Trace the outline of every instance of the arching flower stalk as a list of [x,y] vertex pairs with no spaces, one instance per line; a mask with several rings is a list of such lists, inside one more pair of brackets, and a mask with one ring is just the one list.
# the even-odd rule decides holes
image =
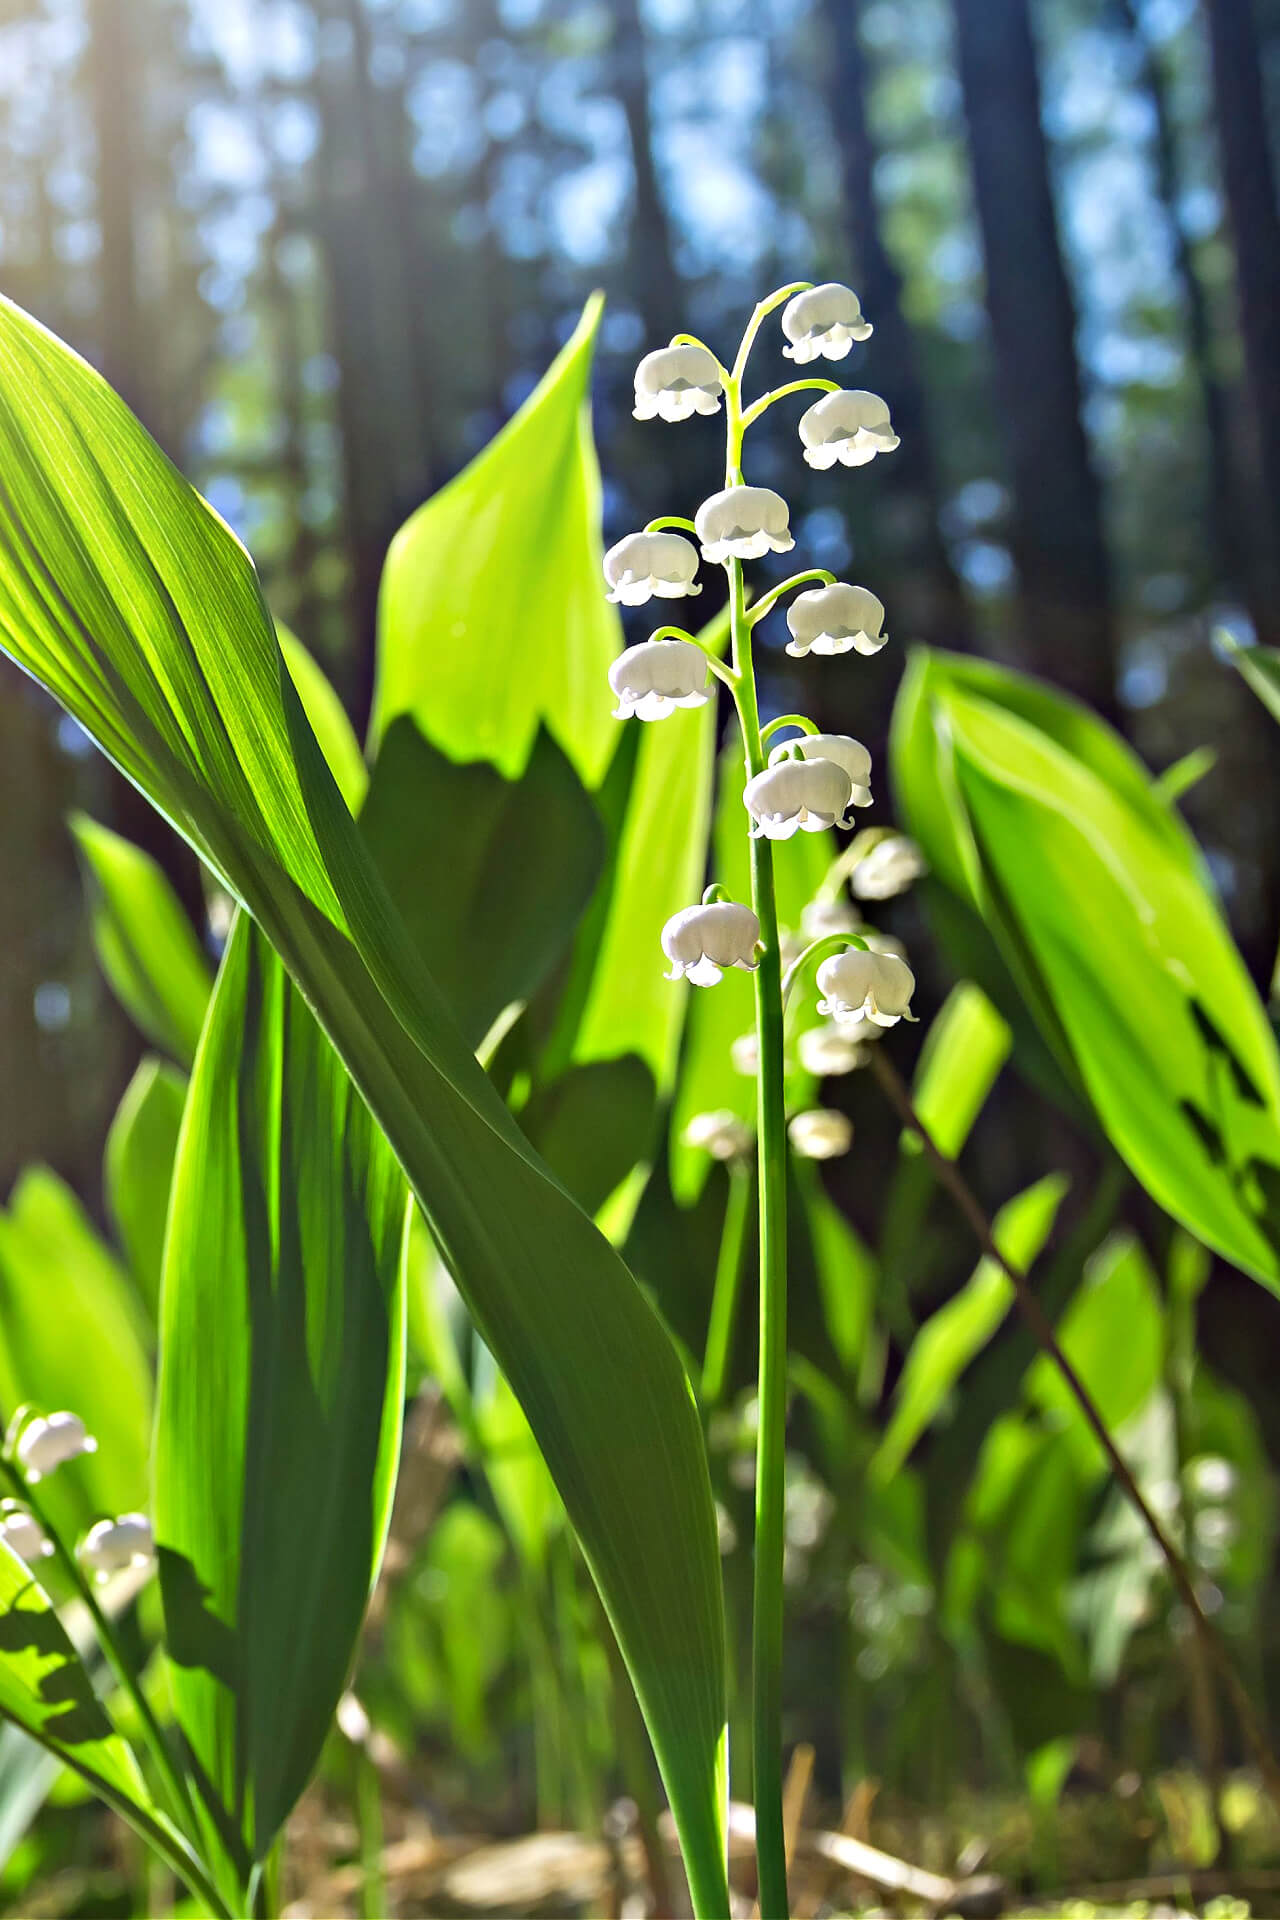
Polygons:
[[[709,697],[707,666],[730,690],[742,739],[751,878],[750,907],[727,900],[718,887],[668,921],[661,938],[672,978],[714,988],[727,966],[750,970],[755,982],[756,1030],[734,1044],[733,1065],[757,1081],[755,1144],[758,1168],[760,1315],[753,1628],[753,1760],[760,1911],[777,1920],[789,1914],[782,1809],[780,1690],[782,1645],[787,1353],[786,1199],[788,1130],[785,1096],[783,955],[774,888],[774,842],[852,822],[852,809],[871,805],[871,755],[851,736],[824,734],[804,715],[788,715],[762,726],[752,647],[753,628],[786,597],[809,585],[788,610],[791,655],[873,654],[886,643],[883,606],[873,593],[810,567],[762,594],[749,612],[743,564],[794,548],[787,502],[773,488],[749,483],[743,471],[744,436],[775,404],[793,394],[820,394],[799,425],[802,455],[815,468],[862,465],[898,445],[884,401],[827,379],[794,379],[745,405],[743,388],[751,351],[764,320],[782,307],[783,352],[800,368],[816,360],[843,360],[872,330],[852,289],[805,282],[781,288],[756,306],[730,369],[696,338],[683,333],[642,360],[635,377],[636,417],[674,421],[725,409],[725,484],[687,519],[667,514],[613,546],[604,562],[612,598],[630,605],[697,592],[697,562],[725,567],[730,615],[730,660],[699,654],[693,636],[667,629],[621,656],[610,675],[620,716],[659,717]],[[806,932],[814,942],[789,961],[786,986],[818,955],[840,949],[851,962],[827,996],[832,1008],[871,1028],[908,1016],[911,974],[902,961],[867,950],[853,906],[826,898]],[[816,1159],[847,1151],[852,1133],[843,1114],[810,1108],[791,1121],[792,1149]],[[685,1138],[738,1165],[751,1146],[751,1132],[729,1112],[697,1115]],[[847,1072],[863,1057],[858,1037],[829,1026],[805,1046],[815,1071]],[[722,1341],[733,1301],[718,1278],[712,1320]],[[784,727],[800,736],[769,746]]]

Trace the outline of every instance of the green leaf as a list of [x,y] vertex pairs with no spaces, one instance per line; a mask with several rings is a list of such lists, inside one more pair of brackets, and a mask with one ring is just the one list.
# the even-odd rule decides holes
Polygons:
[[100,964],[113,991],[145,1036],[188,1068],[193,1060],[211,988],[211,970],[193,927],[158,863],[141,849],[85,815],[77,813],[70,821],[82,857],[90,899],[93,937]]
[[162,1258],[170,1188],[187,1088],[186,1078],[154,1056],[146,1056],[139,1065],[121,1101],[109,1131],[104,1160],[106,1197],[113,1224],[143,1298],[154,1315],[158,1311]]
[[338,787],[352,814],[359,813],[369,784],[369,775],[357,737],[337,692],[309,650],[291,631],[277,623],[277,636],[296,691]]
[[507,780],[486,762],[457,765],[425,740],[412,719],[404,716],[391,724],[382,743],[360,825],[392,898],[467,1039],[477,1046],[500,1013],[513,1002],[529,1000],[567,950],[604,861],[604,833],[596,810],[565,756],[546,732],[540,732],[521,777]]
[[[873,1460],[872,1471],[880,1480],[888,1480],[899,1470],[924,1430],[937,1419],[960,1376],[997,1331],[1013,1300],[1013,1285],[996,1261],[985,1256],[967,1283],[920,1328],[908,1352],[885,1432]],[[1025,1271],[1039,1255],[1050,1233],[1069,1182],[1057,1174],[1043,1178],[1001,1208],[994,1222],[995,1242],[1007,1259]]]
[[[1157,1281],[1140,1243],[1127,1231],[1113,1234],[1087,1266],[1085,1278],[1057,1329],[1061,1346],[1089,1392],[1111,1434],[1142,1409],[1161,1379],[1164,1344],[1164,1326]],[[1052,1413],[1056,1424],[1068,1435],[1080,1470],[1087,1476],[1107,1472],[1106,1458],[1060,1373],[1046,1354],[1039,1357],[1027,1374],[1026,1391],[1029,1400]]]
[[472,1055],[393,909],[302,711],[246,555],[95,374],[25,315],[0,304],[0,638],[169,817],[258,920],[300,985],[396,1151],[461,1293],[521,1403],[570,1515],[631,1671],[669,1793],[700,1913],[724,1912],[724,1649],[719,1557],[708,1473],[693,1395],[669,1340],[623,1263],[532,1152]]
[[99,1449],[62,1468],[50,1481],[43,1497],[55,1524],[74,1533],[96,1517],[146,1505],[152,1392],[144,1323],[134,1287],[91,1224],[72,1191],[47,1169],[36,1167],[23,1173],[0,1220],[0,1401],[7,1415],[26,1401],[42,1412],[66,1408],[80,1414]]
[[1007,1057],[1012,1043],[1009,1028],[983,992],[971,983],[963,982],[953,990],[929,1028],[914,1079],[912,1103],[942,1153],[949,1158],[958,1157]]
[[791,1170],[794,1189],[800,1197],[808,1233],[825,1328],[838,1361],[847,1373],[854,1373],[862,1359],[873,1320],[879,1274],[876,1258],[826,1192],[815,1162],[795,1158]]
[[588,788],[598,785],[617,744],[606,673],[622,642],[618,620],[604,593],[599,535],[600,485],[586,403],[592,354],[603,303],[598,295],[589,302],[576,331],[517,415],[462,473],[409,519],[390,547],[381,588],[373,741],[378,744],[394,717],[409,713],[432,744],[459,761],[489,760],[510,780],[523,773],[541,725],[547,726]]
[[[983,909],[1044,1033],[1080,1077],[1114,1146],[1159,1203],[1195,1235],[1279,1291],[1276,1221],[1280,1208],[1280,1061],[1266,1016],[1206,884],[1198,851],[1178,818],[1131,759],[1094,720],[1086,724],[1062,701],[1069,718],[1050,731],[1027,721],[1024,683],[989,668],[985,685],[1003,696],[977,698],[952,683],[954,668],[944,661],[916,703],[920,717],[900,773],[917,770],[931,738],[938,774],[954,783],[955,814],[976,865],[958,883]],[[1043,719],[1050,696],[1041,689],[1035,708]],[[936,824],[926,810],[919,824],[928,834]]]
[[385,1538],[399,1447],[404,1361],[401,1247],[407,1199],[399,1168],[337,1058],[260,932],[242,916],[228,944],[192,1080],[175,1174],[162,1299],[161,1369],[155,1452],[155,1522],[175,1708],[219,1832],[243,1842],[236,1866],[263,1858],[314,1767],[344,1684]]
[[1217,629],[1214,636],[1215,643],[1222,648],[1255,694],[1276,720],[1280,723],[1280,650],[1259,646],[1244,647],[1224,629]]

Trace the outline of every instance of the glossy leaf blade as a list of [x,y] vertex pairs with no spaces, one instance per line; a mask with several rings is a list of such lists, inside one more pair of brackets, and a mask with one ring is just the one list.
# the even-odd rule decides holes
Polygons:
[[11,305],[0,306],[0,643],[55,694],[179,828],[256,917],[302,988],[396,1151],[467,1304],[520,1400],[577,1532],[635,1682],[675,1814],[700,1912],[725,1910],[723,1615],[714,1513],[701,1432],[688,1382],[667,1336],[622,1262],[539,1162],[467,1048],[388,899],[302,711],[246,554],[88,367]]
[[152,1055],[142,1060],[120,1103],[108,1134],[104,1162],[107,1205],[117,1234],[142,1295],[153,1315],[158,1311],[164,1238],[171,1181],[186,1095],[186,1078]]
[[236,1830],[245,1862],[263,1858],[315,1764],[348,1672],[383,1545],[399,1448],[404,1366],[402,1243],[407,1194],[399,1167],[344,1070],[260,931],[242,916],[228,944],[190,1089],[174,1182],[162,1301],[161,1368],[155,1450],[155,1523],[177,1716],[221,1828]]

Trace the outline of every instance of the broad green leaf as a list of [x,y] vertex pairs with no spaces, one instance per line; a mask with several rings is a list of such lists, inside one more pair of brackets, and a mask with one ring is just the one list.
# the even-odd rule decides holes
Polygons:
[[587,405],[592,353],[603,302],[591,299],[576,331],[518,414],[462,473],[409,519],[390,547],[381,588],[373,740],[378,744],[393,718],[408,713],[430,742],[456,761],[489,760],[510,780],[524,772],[540,726],[546,725],[588,787],[599,784],[617,743],[606,672],[621,643],[619,622],[606,597],[601,566],[599,480]]
[[[711,1164],[706,1153],[685,1145],[682,1134],[695,1114],[722,1109],[754,1122],[756,1103],[756,1078],[736,1072],[730,1055],[734,1040],[754,1029],[754,985],[749,973],[731,969],[714,989],[693,989],[684,1047],[672,1109],[670,1154],[672,1191],[682,1206],[692,1205],[701,1191]],[[741,748],[735,737],[720,753],[712,847],[712,875],[736,901],[751,902],[747,818],[742,799],[744,776]],[[815,896],[836,854],[831,834],[803,834],[773,849],[779,926],[798,934],[805,905]],[[798,987],[787,1019],[789,1038],[817,1022],[816,999],[811,979]],[[788,1096],[794,1106],[807,1105],[815,1083],[792,1063],[788,1075]],[[701,884],[689,887],[681,904],[690,904],[700,896]]]
[[229,940],[191,1084],[174,1179],[162,1301],[161,1368],[155,1448],[155,1523],[175,1709],[220,1834],[237,1837],[236,1867],[263,1858],[314,1767],[344,1685],[385,1538],[398,1455],[403,1395],[402,1244],[407,1192],[390,1149],[261,932],[243,915]]
[[61,1469],[49,1482],[44,1496],[54,1522],[74,1533],[99,1516],[146,1505],[152,1390],[143,1319],[134,1288],[73,1194],[50,1170],[36,1167],[23,1173],[0,1220],[0,1402],[7,1418],[18,1404],[29,1402],[40,1412],[67,1408],[79,1414],[98,1443],[97,1451]]
[[1011,1035],[1006,1023],[979,988],[965,981],[953,990],[929,1028],[914,1079],[913,1105],[943,1154],[954,1159],[962,1149],[1010,1051]]
[[131,1749],[115,1734],[84,1666],[49,1601],[25,1564],[0,1542],[0,1714],[75,1769],[104,1798],[125,1814],[159,1822]]
[[352,813],[359,813],[368,787],[369,775],[357,737],[339,696],[313,655],[293,633],[277,623],[277,636],[296,691],[335,780]]
[[[1112,1434],[1142,1409],[1161,1378],[1164,1349],[1164,1328],[1157,1281],[1140,1243],[1129,1233],[1119,1232],[1110,1237],[1087,1267],[1084,1281],[1057,1330],[1060,1342]],[[1080,1471],[1087,1476],[1106,1471],[1105,1456],[1061,1375],[1047,1355],[1041,1355],[1027,1374],[1026,1391],[1029,1400],[1052,1413],[1070,1440]]]
[[824,1323],[833,1351],[846,1372],[853,1373],[862,1359],[873,1318],[879,1274],[876,1259],[840,1209],[829,1199],[815,1163],[796,1158],[792,1168],[794,1189],[800,1197],[807,1226]]
[[429,743],[408,716],[393,721],[384,738],[359,824],[392,898],[467,1039],[477,1046],[501,1011],[514,1001],[528,1001],[567,950],[603,862],[604,833],[594,806],[564,754],[546,731],[540,733],[519,779],[506,779],[487,762],[454,763]]
[[633,1676],[669,1793],[700,1912],[724,1911],[724,1653],[719,1558],[707,1466],[693,1396],[670,1341],[619,1258],[537,1159],[466,1045],[390,902],[307,723],[244,550],[169,465],[101,379],[24,314],[0,304],[0,642],[64,704],[177,827],[258,920],[306,995],[402,1162],[447,1265],[523,1407],[575,1527]]
[[139,1065],[121,1101],[109,1131],[104,1160],[106,1198],[112,1221],[142,1295],[154,1315],[158,1309],[163,1249],[170,1187],[187,1088],[186,1078],[154,1056],[146,1056]]
[[[1275,1219],[1280,1209],[1280,1062],[1266,1016],[1206,885],[1198,849],[1128,753],[1064,702],[1070,725],[1032,725],[1024,682],[988,668],[981,699],[953,684],[954,666],[917,665],[916,723],[901,722],[908,741],[899,770],[904,781],[923,767],[931,740],[937,777],[952,782],[951,854],[941,840],[925,849],[946,871],[962,832],[972,861],[952,883],[981,906],[1045,1036],[1079,1076],[1114,1146],[1160,1204],[1193,1233],[1275,1289],[1280,1287]],[[1056,698],[1041,689],[1034,706],[1040,719],[1057,711]],[[927,837],[938,829],[927,803],[917,824]]]
[[[968,1282],[921,1326],[908,1353],[885,1432],[871,1469],[883,1481],[897,1472],[926,1428],[938,1417],[960,1376],[999,1328],[1013,1300],[1013,1285],[1000,1265],[985,1256]],[[993,1224],[995,1242],[1007,1259],[1025,1271],[1031,1266],[1048,1239],[1068,1184],[1063,1175],[1048,1175],[1001,1208]]]
[[70,820],[84,864],[91,903],[91,925],[100,964],[116,996],[146,1037],[188,1068],[194,1056],[211,988],[211,969],[190,921],[157,862],[143,850],[81,813]]
[[1244,647],[1224,630],[1219,629],[1213,637],[1275,720],[1280,723],[1280,650],[1259,646]]

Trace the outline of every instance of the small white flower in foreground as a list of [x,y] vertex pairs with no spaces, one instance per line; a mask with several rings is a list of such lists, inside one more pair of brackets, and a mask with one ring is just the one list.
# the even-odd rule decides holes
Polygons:
[[907,959],[907,951],[903,942],[895,937],[871,930],[866,930],[861,934],[868,948],[874,952],[893,956],[903,960]]
[[838,934],[857,932],[861,925],[862,917],[858,909],[844,898],[831,899],[815,898],[806,904],[802,913],[801,928],[806,940],[810,941]]
[[853,1124],[843,1113],[826,1109],[813,1109],[795,1115],[788,1124],[788,1134],[794,1151],[803,1158],[826,1159],[840,1156],[848,1152],[853,1140]]
[[735,1071],[743,1076],[748,1077],[758,1074],[759,1066],[758,1036],[753,1030],[741,1035],[733,1041],[730,1051],[731,1062]]
[[154,1540],[150,1521],[142,1513],[129,1513],[112,1520],[101,1520],[91,1528],[79,1546],[79,1555],[84,1564],[100,1579],[128,1568],[146,1565],[154,1556]]
[[785,650],[791,657],[802,658],[811,652],[829,657],[854,650],[865,656],[873,655],[886,644],[888,637],[882,630],[885,612],[882,602],[866,588],[842,582],[800,593],[788,608],[787,623],[793,637]]
[[894,834],[876,843],[852,871],[851,885],[854,892],[860,899],[879,900],[891,898],[904,891],[928,869],[919,849],[908,836]]
[[619,701],[613,715],[620,720],[635,716],[646,721],[661,719],[678,707],[695,708],[712,699],[707,659],[700,649],[685,640],[648,641],[627,649],[612,662],[607,678]]
[[793,296],[782,312],[782,328],[790,345],[783,348],[784,355],[802,366],[819,357],[838,361],[848,354],[854,341],[864,341],[874,330],[863,316],[858,295],[841,283],[824,283]]
[[0,1512],[0,1538],[6,1546],[28,1565],[54,1553],[53,1545],[32,1514],[15,1502],[5,1502]]
[[828,1078],[846,1074],[865,1064],[867,1055],[864,1042],[831,1022],[802,1031],[797,1042],[797,1053],[801,1067],[808,1073],[818,1078]]
[[788,552],[795,544],[789,528],[789,511],[784,498],[770,488],[739,485],[721,490],[702,503],[695,516],[695,525],[703,556],[709,562],[721,562],[734,557],[744,560],[758,558],[769,551]]
[[635,396],[634,417],[642,421],[656,417],[671,421],[681,421],[697,414],[711,415],[719,410],[721,398],[719,369],[714,355],[704,347],[688,343],[656,350],[644,356],[637,367],[634,378]]
[[705,1151],[717,1160],[728,1161],[750,1153],[754,1143],[754,1136],[750,1127],[727,1109],[712,1111],[694,1116],[685,1128],[684,1141],[688,1146]]
[[817,985],[822,997],[818,1003],[818,1012],[856,1027],[889,1027],[901,1019],[914,1020],[909,1008],[916,981],[908,965],[896,957],[853,948],[822,961],[817,970]]
[[829,469],[838,461],[848,466],[859,466],[870,462],[879,453],[893,451],[900,443],[891,426],[888,406],[878,395],[862,390],[842,390],[825,395],[802,415],[799,427],[806,462],[817,469]]
[[852,793],[851,804],[863,808],[872,804],[870,785],[872,766],[871,754],[862,744],[851,736],[819,733],[802,736],[790,744],[797,747],[806,762],[830,761],[840,766],[849,777]]
[[798,830],[819,832],[838,823],[844,827],[852,823],[844,816],[854,799],[852,782],[845,768],[832,759],[800,759],[786,758],[750,778],[744,790],[743,801],[755,822],[751,832],[753,838],[789,839]]
[[698,564],[697,548],[680,534],[667,531],[633,533],[625,537],[607,551],[603,564],[605,577],[610,589],[609,600],[626,605],[642,605],[655,595],[661,598],[677,598],[702,592],[695,580]]
[[666,978],[673,981],[685,976],[696,986],[713,986],[719,983],[725,969],[735,967],[750,971],[756,967],[760,930],[758,918],[750,907],[732,902],[713,902],[685,908],[668,920],[661,933],[662,950],[673,965]]
[[96,1451],[97,1441],[87,1434],[84,1424],[78,1415],[67,1411],[59,1411],[46,1416],[39,1416],[29,1421],[22,1429],[16,1447],[17,1461],[28,1481],[34,1483],[63,1464],[81,1455]]

